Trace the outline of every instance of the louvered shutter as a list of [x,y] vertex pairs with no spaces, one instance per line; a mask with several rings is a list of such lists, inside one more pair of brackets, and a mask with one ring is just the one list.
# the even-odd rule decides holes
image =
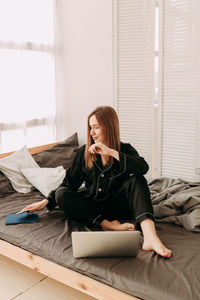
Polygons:
[[153,133],[153,113],[154,91],[154,29],[155,23],[154,19],[155,9],[155,1],[143,0],[119,0],[114,2],[115,15],[114,48],[114,77],[115,99],[115,105],[119,117],[121,133],[121,140],[132,144],[147,161],[150,167],[147,177],[152,177],[152,155]]
[[162,141],[161,152],[162,156],[161,161],[161,175],[175,178],[179,177],[185,179],[191,180],[200,179],[197,175],[200,164],[200,149],[199,145],[200,135],[199,111],[200,99],[200,10],[200,0],[163,0],[163,45],[162,82]]

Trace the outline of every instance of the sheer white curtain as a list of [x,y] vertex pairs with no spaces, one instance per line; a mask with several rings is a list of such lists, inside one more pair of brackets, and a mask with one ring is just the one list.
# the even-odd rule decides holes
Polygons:
[[55,67],[54,20],[54,11],[55,5],[54,0],[0,0],[0,152],[4,152],[14,150],[24,145],[33,146],[52,142],[55,138]]

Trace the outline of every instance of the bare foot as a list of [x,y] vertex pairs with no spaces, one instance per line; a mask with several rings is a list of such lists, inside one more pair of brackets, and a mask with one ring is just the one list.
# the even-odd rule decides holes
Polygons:
[[172,253],[172,251],[164,246],[160,240],[157,235],[155,236],[146,238],[145,240],[144,238],[144,242],[142,248],[142,249],[146,251],[151,251],[153,250],[158,254],[164,257],[169,258],[171,257]]
[[101,225],[101,227],[105,230],[121,231],[134,230],[135,230],[135,225],[131,223],[122,223],[122,225],[119,221],[115,220],[113,221],[103,220],[100,225]]
[[171,257],[172,253],[172,251],[164,246],[158,237],[156,233],[155,225],[152,219],[146,218],[140,222],[140,226],[141,226],[143,232],[144,240],[143,244],[142,249],[146,251],[154,251],[158,254],[164,257],[169,258]]

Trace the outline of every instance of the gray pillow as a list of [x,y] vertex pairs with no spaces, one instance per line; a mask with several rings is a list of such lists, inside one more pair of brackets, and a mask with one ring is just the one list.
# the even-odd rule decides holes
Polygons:
[[9,179],[0,171],[0,198],[16,192],[13,188],[11,184]]
[[40,167],[48,167],[52,168],[55,167],[62,166],[67,170],[71,165],[73,161],[76,152],[79,146],[77,133],[73,134],[73,135],[62,142],[50,148],[39,153],[34,155],[33,157]]

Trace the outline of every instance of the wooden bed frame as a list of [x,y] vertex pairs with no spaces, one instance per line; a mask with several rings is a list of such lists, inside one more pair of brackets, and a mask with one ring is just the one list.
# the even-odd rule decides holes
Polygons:
[[[41,273],[58,281],[71,287],[84,293],[100,300],[136,300],[140,298],[132,296],[118,290],[107,285],[90,278],[75,271],[74,271],[43,258],[28,251],[24,250],[5,241],[0,239],[0,254],[9,258],[28,267]],[[49,144],[28,149],[32,155],[38,153],[55,145],[59,143]],[[0,159],[5,157],[9,155],[14,152],[0,154]]]

